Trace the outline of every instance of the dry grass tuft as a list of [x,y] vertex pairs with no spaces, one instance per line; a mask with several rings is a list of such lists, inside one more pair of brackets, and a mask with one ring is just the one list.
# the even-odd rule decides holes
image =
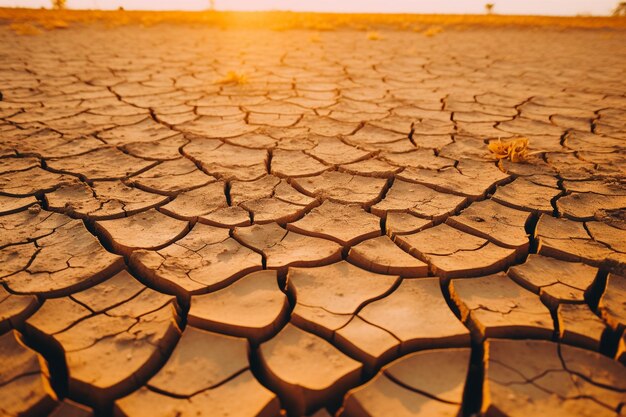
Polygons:
[[366,35],[366,39],[374,41],[381,40],[384,38],[377,32],[368,32]]
[[42,30],[35,26],[29,23],[13,23],[8,27],[14,32],[19,35],[28,35],[26,36],[38,35],[42,33]]
[[431,26],[423,32],[422,32],[425,36],[430,37],[436,36],[437,35],[443,31],[443,29],[439,26]]
[[308,29],[310,29],[318,31],[333,31],[337,28],[334,24],[327,22],[316,22],[308,26]]
[[41,25],[47,30],[64,29],[68,28],[69,24],[65,21],[60,19],[52,19],[48,20],[45,20],[41,21]]
[[287,24],[273,24],[275,25],[271,25],[269,29],[276,32],[282,32],[293,29],[294,28]]
[[504,142],[500,139],[489,142],[488,147],[492,154],[492,156],[499,160],[507,159],[513,162],[523,162],[532,154],[528,152],[529,141],[528,138],[521,137],[519,138]]
[[309,41],[313,43],[317,43],[321,42],[321,38],[319,34],[315,33],[309,37]]
[[242,85],[247,84],[248,78],[246,74],[233,71],[228,71],[225,77],[217,81],[218,84],[233,85]]

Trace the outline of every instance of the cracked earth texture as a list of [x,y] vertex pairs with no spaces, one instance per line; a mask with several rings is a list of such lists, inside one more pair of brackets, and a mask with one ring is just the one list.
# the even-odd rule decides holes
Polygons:
[[[423,417],[614,416],[625,412],[626,394],[626,76],[626,32],[617,30],[541,29],[478,27],[445,31],[431,38],[411,31],[386,30],[374,41],[357,30],[313,31],[226,30],[163,24],[152,28],[79,26],[38,36],[21,36],[0,27],[0,279],[0,416],[142,417],[207,416]],[[488,140],[528,137],[533,155],[526,163],[496,162],[487,155]],[[247,83],[219,83],[230,70],[247,75]]]

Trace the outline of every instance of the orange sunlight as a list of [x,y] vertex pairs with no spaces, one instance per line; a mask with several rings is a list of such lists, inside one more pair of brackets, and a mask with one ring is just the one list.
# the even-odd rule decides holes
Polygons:
[[[210,9],[212,2],[217,10],[247,11],[260,10],[280,10],[325,12],[376,13],[430,13],[453,14],[484,14],[486,0],[396,0],[392,1],[384,0],[213,0],[88,0],[67,0],[67,7],[73,9],[116,9],[123,6],[126,10],[178,10],[197,11]],[[616,0],[532,0],[528,1],[508,0],[496,1],[494,11],[499,14],[536,15],[608,15],[616,4]],[[0,0],[0,7],[24,7],[31,8],[50,7],[51,0]]]

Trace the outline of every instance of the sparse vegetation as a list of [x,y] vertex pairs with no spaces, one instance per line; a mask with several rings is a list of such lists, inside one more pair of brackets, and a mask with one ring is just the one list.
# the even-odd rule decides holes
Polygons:
[[592,17],[588,16],[570,17],[541,16],[465,15],[356,14],[295,13],[283,12],[227,12],[215,11],[193,12],[119,11],[81,10],[53,10],[0,8],[0,22],[15,23],[26,23],[42,28],[47,27],[46,21],[60,20],[69,25],[99,22],[108,27],[134,24],[148,26],[164,23],[181,24],[192,24],[222,28],[273,28],[277,30],[310,29],[320,32],[341,29],[378,31],[380,33],[387,29],[417,28],[441,28],[426,30],[427,36],[433,36],[443,29],[479,26],[502,27],[507,26],[572,28],[619,28],[626,29],[626,19],[611,17]]
[[311,29],[319,31],[332,31],[336,29],[336,26],[328,22],[318,22],[313,25],[307,27],[307,29]]
[[42,33],[41,29],[29,23],[19,23],[15,22],[17,23],[13,23],[9,26],[12,31],[19,35],[24,35],[28,36],[37,35]]
[[59,19],[52,19],[41,22],[41,24],[45,29],[49,30],[60,29],[64,29],[68,27],[68,23],[63,20]]
[[521,137],[508,141],[504,142],[500,139],[492,141],[488,144],[488,148],[496,159],[500,160],[507,159],[513,162],[523,162],[532,154],[528,152],[529,141],[528,138]]
[[437,35],[443,31],[443,30],[444,29],[439,26],[431,26],[423,32],[422,32],[425,36],[430,37]]
[[221,79],[217,81],[218,84],[233,85],[243,85],[248,82],[248,78],[246,74],[240,72],[232,71],[232,70],[227,72],[227,74]]
[[613,12],[613,16],[618,17],[626,17],[626,2],[620,2],[616,7]]
[[493,14],[494,3],[488,3],[486,4],[485,5],[486,13],[489,15]]
[[373,32],[369,32],[366,34],[366,38],[369,40],[375,41],[380,40],[382,39],[381,35],[377,32],[371,31]]
[[67,1],[65,0],[53,0],[52,3],[52,5],[53,9],[58,10],[62,10],[66,9],[66,5]]

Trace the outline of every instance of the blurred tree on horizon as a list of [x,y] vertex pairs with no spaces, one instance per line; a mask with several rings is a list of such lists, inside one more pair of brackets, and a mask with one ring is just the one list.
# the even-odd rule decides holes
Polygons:
[[616,7],[613,12],[613,16],[619,17],[622,16],[626,16],[626,2],[620,2]]
[[52,5],[53,9],[58,10],[62,10],[66,9],[66,6],[67,0],[52,0]]
[[491,15],[493,12],[494,4],[492,3],[489,3],[485,4],[486,13],[489,15]]

